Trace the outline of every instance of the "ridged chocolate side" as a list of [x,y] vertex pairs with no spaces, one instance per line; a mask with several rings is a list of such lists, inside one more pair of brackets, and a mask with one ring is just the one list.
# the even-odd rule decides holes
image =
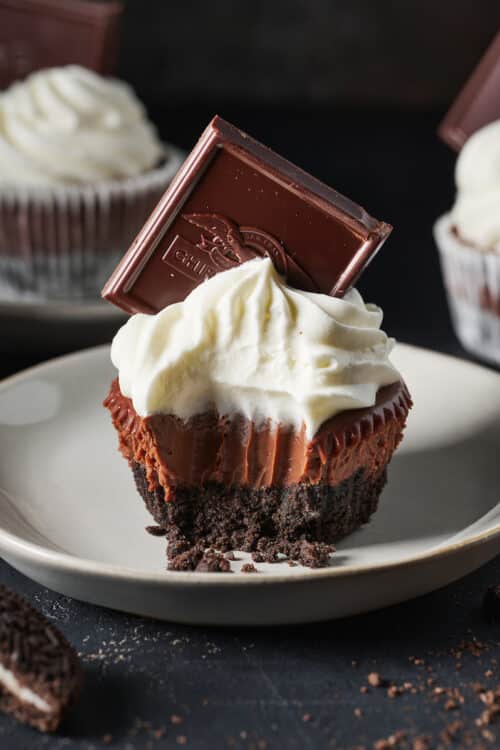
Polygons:
[[304,426],[299,432],[287,425],[273,425],[269,422],[258,426],[241,416],[221,417],[215,412],[208,412],[184,421],[173,415],[158,415],[142,418],[137,415],[130,400],[122,395],[116,379],[104,404],[109,409],[119,437],[119,448],[130,464],[139,463],[146,469],[148,483],[151,490],[160,485],[165,489],[165,500],[170,500],[170,488],[177,485],[200,486],[212,481],[228,486],[262,487],[301,484],[339,484],[363,467],[368,474],[377,475],[388,462],[400,440],[412,400],[404,383],[400,382],[380,389],[374,407],[345,411],[323,424],[311,441],[307,439]]

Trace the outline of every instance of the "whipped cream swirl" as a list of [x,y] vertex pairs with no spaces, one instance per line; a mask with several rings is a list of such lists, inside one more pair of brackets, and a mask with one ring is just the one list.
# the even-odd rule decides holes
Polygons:
[[78,66],[69,66],[35,72],[22,82],[17,82],[0,94],[0,185],[49,185],[71,183],[93,183],[136,176],[157,165],[165,153],[154,128],[147,120],[144,108],[128,85],[116,80],[103,78],[91,71]]
[[353,289],[342,299],[296,290],[287,286],[269,259],[255,259],[213,277],[194,289],[183,302],[171,305],[155,315],[138,314],[131,317],[113,339],[111,358],[118,370],[121,392],[132,400],[136,412],[141,416],[162,413],[175,414],[183,420],[214,407],[221,415],[242,414],[257,423],[267,420],[300,428],[305,424],[308,437],[312,437],[323,422],[342,410],[373,406],[379,387],[399,381],[400,375],[388,359],[394,342],[380,329],[383,311],[372,305],[365,305],[359,293]]
[[461,151],[456,164],[456,172],[457,198],[451,213],[452,222],[462,239],[474,245],[480,250],[500,252],[500,119],[486,126],[472,135],[467,141]]

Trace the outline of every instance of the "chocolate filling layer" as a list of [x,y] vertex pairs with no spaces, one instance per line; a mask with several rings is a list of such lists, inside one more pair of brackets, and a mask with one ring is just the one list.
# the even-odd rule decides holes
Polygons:
[[221,551],[236,549],[252,552],[260,560],[273,560],[279,552],[312,566],[327,564],[332,543],[367,522],[376,509],[379,497],[386,480],[386,467],[401,439],[411,401],[404,383],[400,382],[380,389],[374,407],[345,411],[326,422],[311,440],[306,439],[304,429],[297,431],[290,427],[265,424],[259,428],[241,416],[226,418],[209,411],[184,422],[173,415],[158,415],[142,418],[136,413],[130,400],[122,395],[115,380],[105,404],[109,409],[119,436],[119,447],[133,470],[137,487],[156,523],[166,530],[169,558],[174,569],[192,569],[198,564],[206,546]]
[[265,423],[258,426],[241,415],[226,417],[210,410],[184,421],[171,414],[157,414],[143,418],[137,415],[130,399],[122,395],[116,379],[104,404],[109,409],[119,437],[119,448],[130,464],[139,463],[146,468],[149,488],[152,492],[158,484],[165,488],[165,499],[168,503],[174,498],[176,486],[204,486],[209,482],[234,487],[245,486],[254,488],[291,486],[299,484],[336,484],[350,477],[358,468],[365,467],[370,474],[378,473],[389,460],[401,437],[411,401],[404,383],[398,382],[380,389],[374,407],[344,411],[324,423],[312,439],[307,438],[304,427],[297,430],[288,425]]

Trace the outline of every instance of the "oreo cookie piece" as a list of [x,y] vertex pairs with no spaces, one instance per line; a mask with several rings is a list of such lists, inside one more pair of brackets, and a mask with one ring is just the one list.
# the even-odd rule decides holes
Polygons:
[[11,714],[20,721],[30,725],[44,732],[53,731],[58,727],[65,712],[78,696],[83,682],[83,674],[76,652],[57,628],[27,602],[4,586],[0,586],[0,710]]

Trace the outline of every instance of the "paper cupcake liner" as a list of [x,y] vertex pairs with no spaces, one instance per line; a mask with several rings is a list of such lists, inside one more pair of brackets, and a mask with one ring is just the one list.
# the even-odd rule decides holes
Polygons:
[[[119,448],[127,460],[144,466],[150,491],[160,484],[168,493],[171,485],[200,486],[211,482],[229,486],[282,487],[300,484],[339,484],[361,469],[366,472],[378,474],[389,460],[400,439],[412,401],[406,386],[401,382],[380,388],[374,406],[341,412],[323,424],[312,439],[307,438],[304,426],[298,429],[286,424],[274,424],[269,421],[258,425],[240,414],[223,417],[211,410],[185,420],[170,414],[155,414],[143,419],[136,412],[131,400],[121,393],[119,382],[115,379],[103,404],[109,410],[119,437]],[[385,439],[380,441],[382,431]]]
[[444,215],[435,223],[434,236],[440,254],[441,266],[450,310],[456,334],[465,348],[482,358],[500,365],[500,254],[494,252],[486,253],[466,244],[459,239],[453,231],[453,225],[449,215]]
[[176,173],[184,158],[179,150],[168,146],[166,164],[140,176],[93,185],[60,187],[45,189],[22,188],[0,189],[0,299],[29,300],[52,298],[95,298]]

